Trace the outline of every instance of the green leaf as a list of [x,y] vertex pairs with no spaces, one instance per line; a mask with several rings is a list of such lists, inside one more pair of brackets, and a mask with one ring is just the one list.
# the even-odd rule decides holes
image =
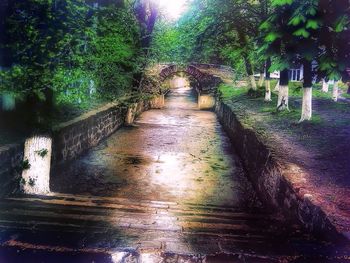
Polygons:
[[340,17],[337,21],[335,25],[335,32],[339,33],[343,31],[344,31],[344,30],[350,22],[348,17],[344,16]]
[[272,0],[272,5],[275,6],[291,5],[293,2],[293,0]]
[[39,100],[44,101],[46,100],[46,96],[45,95],[42,91],[36,90],[34,92],[37,96]]
[[318,21],[314,20],[308,20],[306,26],[307,29],[318,29],[319,27]]
[[289,67],[289,63],[286,61],[275,61],[271,66],[269,70],[270,72],[279,71],[286,69],[290,68]]
[[308,38],[310,35],[310,33],[303,28],[301,28],[299,29],[292,34],[296,36],[301,36],[305,38]]
[[301,22],[305,22],[305,17],[300,15],[294,17],[289,21],[288,25],[291,25],[296,26],[300,24]]
[[267,21],[266,21],[262,23],[259,28],[261,30],[269,30],[271,27],[271,23]]
[[315,8],[309,8],[306,13],[312,16],[315,16],[317,12],[317,9]]
[[282,36],[278,33],[274,32],[270,32],[265,38],[265,41],[268,42],[273,42],[277,39],[281,37]]

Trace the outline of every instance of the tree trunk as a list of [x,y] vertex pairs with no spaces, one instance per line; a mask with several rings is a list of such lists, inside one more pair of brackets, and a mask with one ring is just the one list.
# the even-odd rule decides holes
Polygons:
[[[134,12],[140,26],[141,40],[141,47],[143,51],[144,57],[148,58],[149,53],[153,35],[154,28],[155,26],[159,11],[155,1],[147,0],[136,0],[135,5]],[[142,64],[140,72],[136,72],[133,77],[133,87],[139,91],[142,85],[144,77],[144,71],[149,61],[145,60]]]
[[333,101],[337,102],[338,100],[338,89],[339,81],[335,81],[334,83],[332,95]]
[[303,90],[302,109],[301,118],[299,122],[302,122],[306,120],[308,121],[311,120],[312,116],[312,63],[309,61],[304,61],[303,66],[304,64],[304,77]]
[[138,105],[138,103],[132,103],[128,108],[125,120],[125,125],[129,126],[133,124],[135,119]]
[[347,94],[350,94],[350,81],[348,82],[347,83],[348,87]]
[[269,69],[271,66],[271,60],[270,58],[266,61],[265,78],[266,78],[265,85],[265,99],[263,99],[267,102],[271,101],[271,81]]
[[326,81],[326,79],[323,79],[322,84],[322,92],[328,93],[329,89],[329,83],[330,82]]
[[243,55],[243,59],[244,59],[245,66],[249,81],[249,87],[254,90],[257,90],[257,85],[255,80],[254,73],[253,71],[252,66],[247,55]]
[[280,85],[280,81],[279,80],[275,86],[274,91],[278,92],[279,90]]
[[258,86],[261,87],[264,85],[265,77],[265,68],[264,65],[260,71],[260,75],[259,79]]
[[148,55],[151,43],[153,32],[157,17],[158,17],[158,8],[155,2],[154,2],[150,0],[138,0],[135,5],[136,6],[135,10],[135,14],[137,18],[140,25],[141,33],[141,42],[142,48],[145,53],[145,55]]
[[250,88],[256,91],[257,90],[257,86],[254,75],[249,75]]
[[279,88],[278,99],[277,110],[281,111],[284,110],[289,110],[289,90],[288,83],[289,85],[288,69],[284,69],[286,70],[281,71],[280,76]]
[[268,102],[272,101],[271,96],[271,81],[270,79],[266,79],[265,82],[265,97],[264,101]]
[[260,73],[259,82],[258,81],[258,86],[261,87],[264,85],[265,78],[264,77],[264,73]]
[[37,194],[41,195],[48,194],[50,191],[49,187],[50,183],[50,170],[52,150],[52,138],[45,136],[34,136],[27,139],[25,143],[24,150],[24,165],[22,174],[21,187],[25,194]]

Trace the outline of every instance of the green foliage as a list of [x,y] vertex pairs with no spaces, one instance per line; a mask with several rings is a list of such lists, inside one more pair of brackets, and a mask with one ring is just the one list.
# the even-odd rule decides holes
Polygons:
[[334,29],[336,33],[340,33],[344,31],[347,27],[349,25],[350,21],[349,17],[345,15],[342,15],[344,16],[340,16],[336,21],[335,24]]
[[130,10],[119,10],[109,6],[98,11],[97,29],[91,43],[91,52],[87,58],[87,62],[88,68],[91,68],[97,85],[99,88],[100,95],[107,96],[113,99],[127,92],[132,87],[133,75],[139,72],[141,63],[143,59],[141,52],[140,41],[140,37],[137,22]]
[[309,29],[318,29],[320,26],[318,21],[314,20],[311,20],[311,19],[307,21],[306,28]]
[[[66,63],[67,54],[81,45],[81,38],[84,33],[85,15],[87,11],[87,7],[83,0],[71,1],[60,1],[56,2],[41,0],[29,0],[27,1],[14,1],[11,6],[11,10],[10,15],[6,21],[6,25],[7,29],[6,34],[8,39],[7,46],[11,53],[14,61],[14,65],[18,65],[14,71],[10,70],[8,81],[12,76],[16,77],[12,83],[7,82],[0,88],[11,90],[14,88],[20,93],[37,95],[41,100],[44,97],[40,91],[51,87],[55,66],[61,63]],[[19,83],[18,79],[22,79]]]
[[293,0],[273,0],[272,3],[272,5],[276,6],[291,5],[293,2]]
[[270,32],[266,35],[265,40],[267,42],[273,42],[277,40],[277,39],[281,37],[281,34],[280,34],[276,32]]
[[48,150],[46,149],[42,149],[34,152],[39,155],[39,156],[43,158],[48,154]]
[[26,159],[26,160],[23,161],[21,165],[20,170],[26,170],[30,169],[31,165],[29,162],[30,161]]
[[308,38],[310,35],[310,33],[303,28],[301,28],[299,29],[292,34],[296,36],[301,36],[305,38]]
[[[252,75],[255,69],[261,71],[267,56],[262,52],[258,52],[259,48],[258,42],[261,42],[259,29],[259,23],[263,22],[268,14],[272,13],[269,0],[255,1],[245,1],[241,0],[229,1],[228,0],[222,1],[207,0],[203,1],[195,0],[190,2],[189,9],[187,13],[176,23],[159,22],[157,26],[157,33],[153,45],[153,56],[155,61],[160,62],[196,62],[231,65],[235,70],[237,78],[246,75]],[[262,27],[271,27],[270,23],[266,22]]]
[[219,87],[219,91],[220,95],[223,100],[230,100],[234,98],[235,97],[247,94],[248,90],[248,88],[237,88],[230,85],[222,84]]
[[87,5],[85,0],[25,0],[16,0],[10,3],[9,13],[6,22],[6,40],[4,44],[11,55],[13,63],[11,67],[0,70],[0,92],[14,94],[17,99],[25,101],[31,98],[49,104],[51,99],[46,91],[51,90],[57,107],[69,104],[79,107],[86,107],[92,99],[115,99],[131,91],[134,83],[134,76],[142,71],[141,65],[145,59],[140,46],[140,28],[132,8],[127,5],[107,4],[97,8]]
[[35,184],[35,179],[33,178],[29,178],[29,181],[28,183],[32,188]]

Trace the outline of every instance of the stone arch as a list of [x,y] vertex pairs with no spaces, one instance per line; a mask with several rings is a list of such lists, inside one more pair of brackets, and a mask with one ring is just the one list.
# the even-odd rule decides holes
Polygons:
[[182,67],[175,64],[171,64],[162,69],[159,74],[160,80],[160,81],[164,81],[171,76],[177,73],[183,72],[191,76],[196,79],[199,84],[198,91],[204,92],[205,91],[208,93],[213,92],[215,88],[216,88],[221,81],[221,79],[217,77],[203,72],[199,69],[193,65],[189,65],[186,67]]
[[215,93],[217,86],[223,81],[219,77],[202,72],[200,69],[193,65],[189,65],[185,67],[179,66],[175,64],[162,65],[163,66],[159,73],[159,80],[162,82],[168,78],[178,73],[183,72],[191,76],[196,79],[199,85],[195,88],[198,94],[198,107],[201,109],[212,109],[215,105]]

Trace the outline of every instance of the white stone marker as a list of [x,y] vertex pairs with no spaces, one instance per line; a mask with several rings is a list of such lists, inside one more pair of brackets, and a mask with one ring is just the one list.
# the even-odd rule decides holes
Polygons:
[[31,194],[44,195],[50,193],[50,187],[49,189],[50,179],[50,172],[52,149],[52,140],[50,137],[40,136],[34,136],[25,140],[24,155],[24,163],[28,163],[22,173],[22,190],[27,194]]

